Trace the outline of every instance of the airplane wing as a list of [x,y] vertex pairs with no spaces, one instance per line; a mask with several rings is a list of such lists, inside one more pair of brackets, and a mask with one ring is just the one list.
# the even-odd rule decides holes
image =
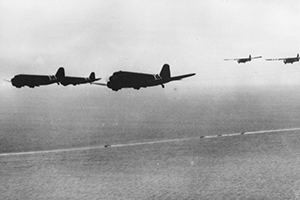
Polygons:
[[179,76],[171,77],[171,81],[181,80],[181,79],[189,77],[196,75],[195,73],[190,73],[192,74],[188,74]]

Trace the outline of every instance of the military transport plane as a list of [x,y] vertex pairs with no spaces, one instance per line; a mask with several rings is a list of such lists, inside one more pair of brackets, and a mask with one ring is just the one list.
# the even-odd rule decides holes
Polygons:
[[296,57],[281,58],[266,59],[266,61],[278,61],[283,60],[284,64],[290,63],[293,64],[295,62],[299,62],[299,55],[298,53]]
[[59,84],[60,79],[64,76],[64,70],[61,66],[61,69],[60,67],[55,75],[39,75],[21,74],[17,75],[12,78],[10,82],[12,83],[12,85],[18,88],[20,88],[24,86],[28,86],[28,87],[32,88],[36,86],[47,85],[55,83]]
[[143,87],[145,88],[148,87],[160,85],[164,88],[164,84],[169,82],[172,81],[180,80],[187,77],[193,76],[196,74],[194,73],[179,76],[171,77],[170,70],[170,68],[168,64],[164,64],[160,73],[158,74],[149,74],[132,72],[122,71],[115,72],[112,76],[111,75],[107,84],[99,83],[92,83],[94,84],[106,86],[111,89],[115,91],[117,91],[123,88],[133,88],[138,90],[139,89]]
[[262,57],[262,56],[251,57],[251,55],[248,56],[250,57],[244,58],[240,58],[228,59],[224,59],[225,61],[229,61],[234,60],[232,61],[237,61],[237,63],[244,63],[249,62],[253,59],[263,58]]
[[96,79],[94,71],[93,73],[92,71],[89,77],[77,77],[65,76],[65,73],[63,68],[63,75],[59,81],[63,86],[66,86],[71,84],[75,86],[75,85],[88,83],[92,83],[96,81],[100,80],[100,78],[97,78]]

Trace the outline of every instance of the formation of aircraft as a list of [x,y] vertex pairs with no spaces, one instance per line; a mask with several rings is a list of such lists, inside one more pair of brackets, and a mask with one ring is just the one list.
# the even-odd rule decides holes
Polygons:
[[[60,84],[64,86],[71,85],[76,85],[88,83],[98,85],[105,86],[113,90],[113,91],[117,91],[123,88],[131,88],[139,90],[140,88],[144,88],[161,85],[163,89],[166,83],[183,79],[189,77],[196,75],[193,73],[171,77],[170,68],[169,64],[164,64],[159,74],[149,74],[136,72],[122,71],[114,72],[109,78],[108,83],[100,83],[94,82],[100,80],[100,78],[96,78],[94,71],[87,77],[79,77],[65,76],[65,71],[63,67],[60,67],[57,71],[55,75],[41,75],[23,74],[19,74],[13,77],[10,81],[12,85],[18,88],[22,87],[27,86],[31,88],[37,87],[43,85],[49,85],[55,83]],[[298,53],[296,57],[278,58],[265,59],[268,61],[279,61],[283,60],[284,64],[290,63],[299,62],[300,58]],[[262,56],[258,56],[252,57],[250,54],[249,57],[244,58],[224,59],[226,61],[231,61],[229,60],[237,61],[237,63],[244,63],[249,62],[254,59],[262,58]]]
[[295,62],[299,62],[299,55],[298,53],[296,57],[279,58],[277,58],[265,59],[268,61],[279,61],[283,60],[284,65],[285,64],[289,64],[287,63],[293,64]]
[[[296,57],[277,58],[273,58],[265,59],[267,61],[283,61],[284,64],[289,64],[287,63],[293,64],[295,62],[299,62],[300,60],[299,54],[298,53]],[[248,56],[250,57],[244,58],[240,58],[228,59],[224,59],[224,61],[237,61],[237,63],[244,63],[249,62],[254,59],[262,58],[262,56],[251,57],[251,55]]]
[[252,57],[250,54],[249,57],[244,58],[240,58],[226,59],[223,60],[227,61],[233,61],[231,60],[236,61],[238,62],[236,63],[244,63],[249,62],[253,59],[258,59],[263,57],[261,56]]
[[75,85],[88,83],[93,84],[105,86],[115,91],[117,91],[123,88],[132,88],[137,89],[160,85],[164,88],[164,84],[169,82],[183,79],[195,75],[195,73],[185,74],[186,75],[175,76],[171,77],[170,68],[169,64],[165,64],[159,74],[149,74],[133,72],[121,71],[115,72],[109,79],[108,83],[96,83],[94,82],[100,80],[100,78],[96,78],[94,72],[91,73],[89,77],[77,77],[65,76],[65,71],[63,67],[60,67],[55,75],[41,75],[21,74],[14,76],[10,81],[13,86],[20,88],[26,86],[32,88],[43,85],[47,85],[55,83],[60,84],[64,86],[71,85]]
[[100,83],[92,83],[95,84],[105,86],[115,91],[117,91],[123,88],[132,88],[137,89],[160,85],[164,88],[164,84],[169,82],[183,79],[195,75],[195,73],[193,73],[177,76],[171,77],[170,68],[169,64],[164,64],[159,74],[149,74],[133,72],[123,71],[114,72],[112,76],[110,76],[109,80],[106,84]]
[[95,81],[100,80],[100,78],[95,78],[95,74],[96,73],[92,72],[89,77],[73,77],[65,76],[65,71],[63,67],[60,67],[57,71],[55,75],[40,75],[24,74],[20,74],[13,77],[10,81],[12,85],[18,88],[22,87],[27,86],[31,88],[37,87],[43,85],[49,85],[54,83],[61,84],[65,86],[70,84],[75,85],[87,83],[91,83]]

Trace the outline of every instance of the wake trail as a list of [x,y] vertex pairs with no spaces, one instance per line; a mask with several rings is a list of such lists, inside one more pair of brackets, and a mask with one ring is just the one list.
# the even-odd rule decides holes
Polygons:
[[46,150],[36,151],[14,152],[4,153],[0,153],[0,157],[9,156],[15,156],[39,154],[58,153],[66,152],[91,150],[109,148],[119,148],[124,147],[137,146],[155,144],[164,143],[179,142],[192,140],[197,139],[207,139],[211,138],[228,137],[259,134],[272,133],[288,132],[292,131],[296,131],[300,130],[300,128],[285,128],[283,129],[264,130],[254,131],[248,131],[236,133],[220,134],[214,135],[198,136],[181,138],[167,139],[140,142],[126,143],[121,144],[103,145],[92,146],[82,147],[70,148],[60,149]]

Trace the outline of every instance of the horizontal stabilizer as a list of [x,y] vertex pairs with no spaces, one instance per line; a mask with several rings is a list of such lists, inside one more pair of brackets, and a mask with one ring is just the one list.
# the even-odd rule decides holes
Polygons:
[[262,58],[262,56],[255,56],[257,57],[252,57],[252,59],[255,59]]
[[190,73],[192,74],[188,74],[179,76],[171,77],[171,81],[180,80],[184,78],[190,77],[196,75],[196,73]]
[[107,86],[107,84],[103,83],[91,83],[93,84],[103,86]]

